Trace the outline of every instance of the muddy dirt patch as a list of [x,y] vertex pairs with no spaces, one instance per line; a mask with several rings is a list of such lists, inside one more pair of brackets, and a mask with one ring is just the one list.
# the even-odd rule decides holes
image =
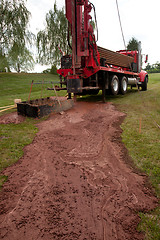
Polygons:
[[0,207],[1,211],[0,220],[0,238],[8,240],[27,239],[35,239],[96,240],[118,240],[143,239],[143,234],[138,232],[136,229],[139,222],[138,211],[147,211],[152,209],[157,205],[157,200],[145,184],[146,180],[144,176],[139,175],[126,163],[128,156],[120,139],[121,130],[120,123],[124,117],[123,113],[118,112],[112,104],[90,103],[77,103],[75,107],[62,115],[52,115],[45,121],[39,124],[39,132],[31,145],[24,148],[24,156],[13,166],[6,169],[2,174],[10,176],[4,186],[0,196]]
[[0,116],[0,124],[8,124],[12,123],[14,124],[18,124],[24,121],[25,119],[26,118],[22,116],[17,114],[17,112],[12,112],[14,113],[11,113]]

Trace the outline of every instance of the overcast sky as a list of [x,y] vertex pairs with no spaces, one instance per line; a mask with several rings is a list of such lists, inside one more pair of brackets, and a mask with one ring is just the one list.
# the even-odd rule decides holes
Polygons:
[[[160,0],[118,0],[119,7],[121,19],[125,40],[127,45],[129,40],[133,37],[142,42],[142,54],[149,54],[149,63],[153,64],[160,60],[160,32],[159,28],[160,22]],[[99,38],[98,45],[105,48],[115,51],[117,50],[124,49],[124,46],[121,33],[117,10],[116,4],[116,0],[89,0],[95,5],[98,25]],[[45,16],[48,11],[53,8],[55,0],[27,0],[27,9],[31,12],[32,16],[30,23],[31,30],[35,33],[44,28],[45,20]],[[57,0],[57,7],[62,8],[65,4],[65,0]]]

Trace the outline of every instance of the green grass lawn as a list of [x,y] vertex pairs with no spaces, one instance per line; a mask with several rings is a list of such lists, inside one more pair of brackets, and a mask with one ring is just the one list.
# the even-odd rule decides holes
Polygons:
[[[6,106],[14,104],[14,99],[20,99],[23,101],[29,100],[28,99],[31,87],[32,80],[34,80],[30,97],[30,99],[34,99],[44,97],[53,96],[55,95],[54,91],[48,91],[46,87],[52,87],[53,83],[57,84],[59,80],[58,76],[50,74],[31,74],[19,73],[21,74],[13,73],[0,73],[0,107]],[[14,163],[23,155],[23,147],[26,145],[31,143],[37,131],[35,124],[38,120],[28,118],[22,123],[17,125],[13,124],[8,124],[6,125],[0,124],[0,171]],[[0,176],[0,187],[7,178],[7,176]],[[4,112],[0,112],[0,115],[13,111],[16,111],[16,109],[12,109]],[[64,95],[64,92],[59,92],[58,95]],[[44,83],[42,86],[42,81]]]
[[[115,97],[107,96],[106,100],[114,103],[119,110],[126,113],[126,117],[121,127],[123,128],[122,140],[126,146],[136,166],[148,175],[151,182],[155,190],[157,197],[160,197],[160,74],[150,74],[149,79],[148,90],[143,92],[135,89],[128,89],[128,93],[125,95],[119,95]],[[35,123],[40,120],[31,119],[27,118],[23,123],[16,125],[12,124],[4,125],[0,124],[0,170],[1,170],[17,161],[23,154],[22,150],[24,146],[32,142],[33,139],[37,130]],[[39,82],[43,80],[46,82],[58,82],[58,77],[50,74],[17,74],[7,73],[9,74],[0,73],[0,106],[4,106],[13,104],[14,99],[19,98],[23,100],[28,100],[28,98],[32,80],[35,82]],[[146,232],[146,240],[160,240],[160,208],[157,209],[147,214],[139,213],[142,219],[141,223],[139,226],[139,230]],[[31,99],[40,98],[42,93],[42,84],[34,84],[32,90]],[[84,97],[78,101],[97,101],[101,100],[101,92],[98,96]],[[46,87],[52,86],[52,84],[44,84],[43,89],[43,97],[54,95],[54,91],[47,91]],[[7,176],[1,176],[1,185],[7,178]],[[57,94],[60,95],[65,95],[64,91]]]
[[[31,87],[32,80],[34,80],[34,83],[32,88],[31,95],[30,99],[34,99],[48,96],[52,96],[54,95],[54,91],[50,91],[46,90],[48,88],[46,87],[51,87],[54,85],[50,82],[52,82],[55,84],[59,82],[59,80],[58,76],[50,74],[32,74],[19,73],[21,74],[13,73],[0,73],[0,107],[14,104],[14,99],[20,99],[23,101],[29,100],[28,99]],[[44,81],[44,82],[43,86],[41,83]]]
[[[127,114],[127,116],[121,127],[123,128],[122,140],[125,144],[136,166],[148,175],[158,198],[160,197],[160,74],[150,74],[149,79],[148,90],[145,92],[142,91],[129,93],[126,95],[119,98],[112,99],[112,102],[116,104],[119,109]],[[139,230],[146,232],[146,240],[160,240],[160,207],[155,210],[147,214],[140,213],[140,217],[142,218],[141,224],[139,226]]]

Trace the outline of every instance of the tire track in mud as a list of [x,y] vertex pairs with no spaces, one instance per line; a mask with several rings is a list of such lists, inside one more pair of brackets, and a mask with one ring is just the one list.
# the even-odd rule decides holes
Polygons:
[[119,125],[124,117],[123,113],[118,112],[112,104],[77,103],[76,107],[62,115],[51,115],[49,119],[39,124],[39,132],[31,145],[24,148],[24,156],[14,165],[6,169],[3,174],[8,175],[10,179],[4,185],[3,190],[0,195],[0,238],[8,240],[25,239],[41,239],[92,240],[106,240],[143,239],[143,234],[138,232],[136,228],[139,221],[137,211],[147,211],[154,208],[157,204],[157,200],[149,189],[145,185],[146,177],[137,174],[127,163],[129,157],[120,139],[121,131]]

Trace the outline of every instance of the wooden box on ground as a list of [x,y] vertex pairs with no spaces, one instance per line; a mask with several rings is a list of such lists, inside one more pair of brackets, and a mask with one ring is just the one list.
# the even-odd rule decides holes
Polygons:
[[58,99],[53,97],[48,97],[46,98],[38,99],[34,100],[26,101],[19,103],[17,103],[17,110],[18,114],[20,114],[24,116],[32,117],[36,118],[40,118],[51,113],[52,112],[58,112],[65,111],[73,107],[74,103],[73,99],[59,98]]

